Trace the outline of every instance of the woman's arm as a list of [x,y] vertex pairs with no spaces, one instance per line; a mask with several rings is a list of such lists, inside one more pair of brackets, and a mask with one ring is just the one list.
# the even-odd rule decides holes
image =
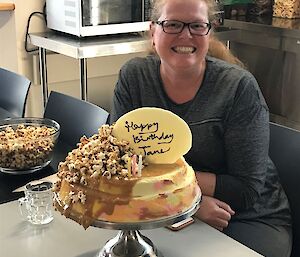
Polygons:
[[201,189],[203,195],[208,196],[214,196],[216,183],[216,176],[214,173],[206,172],[195,172],[196,177],[199,185]]
[[224,122],[224,144],[226,156],[227,174],[217,176],[214,197],[229,204],[233,209],[242,211],[252,207],[259,197],[264,187],[267,170],[268,151],[269,143],[269,116],[268,109],[261,94],[255,79],[251,76],[245,76],[241,81],[232,105],[229,110],[227,117]]
[[215,190],[216,180],[216,176],[214,173],[206,172],[196,172],[196,177],[199,185],[203,194],[201,203],[199,209],[195,215],[198,218],[213,227],[221,231],[228,226],[228,222],[230,221],[231,217],[235,213],[228,204],[213,197]]

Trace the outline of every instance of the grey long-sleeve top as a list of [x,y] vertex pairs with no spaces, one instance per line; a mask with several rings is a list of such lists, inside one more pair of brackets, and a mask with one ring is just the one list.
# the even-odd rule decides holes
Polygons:
[[145,58],[135,58],[125,64],[121,69],[114,93],[113,109],[111,113],[111,122],[115,121],[125,113],[136,108],[149,106],[163,108],[174,112],[186,121],[193,134],[192,148],[185,157],[188,163],[197,171],[208,171],[216,174],[216,187],[214,197],[228,203],[236,212],[232,219],[260,219],[269,220],[272,224],[285,225],[290,225],[290,213],[287,198],[279,182],[278,174],[272,162],[268,157],[269,137],[269,114],[267,106],[254,77],[248,72],[238,67],[214,58],[206,57],[207,64],[204,79],[199,90],[192,100],[183,104],[176,104],[169,98],[164,90],[159,68],[160,60],[155,56],[149,56]]

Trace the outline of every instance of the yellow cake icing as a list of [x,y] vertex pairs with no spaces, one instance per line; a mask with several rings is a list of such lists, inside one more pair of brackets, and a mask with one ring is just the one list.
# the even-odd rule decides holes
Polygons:
[[[175,163],[162,165],[152,164],[143,169],[142,177],[127,180],[109,179],[103,176],[96,183],[92,183],[94,187],[89,187],[78,184],[70,183],[63,179],[58,195],[63,207],[68,205],[67,209],[57,206],[65,215],[74,219],[81,224],[86,227],[94,220],[102,220],[112,222],[135,222],[159,219],[170,216],[179,214],[187,210],[198,200],[200,192],[195,177],[193,170],[182,158]],[[78,201],[74,203],[69,202],[70,191],[77,195],[81,190],[86,197],[85,202]]]

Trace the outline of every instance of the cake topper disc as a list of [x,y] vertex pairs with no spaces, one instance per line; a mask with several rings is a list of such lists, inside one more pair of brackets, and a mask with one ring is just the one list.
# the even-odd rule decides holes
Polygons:
[[163,109],[151,107],[143,107],[127,113],[118,119],[113,130],[113,135],[119,139],[129,141],[130,146],[133,148],[136,154],[145,156],[147,163],[157,163],[164,164],[176,162],[179,158],[188,152],[192,144],[192,135],[190,129],[184,120],[175,114],[169,111]]

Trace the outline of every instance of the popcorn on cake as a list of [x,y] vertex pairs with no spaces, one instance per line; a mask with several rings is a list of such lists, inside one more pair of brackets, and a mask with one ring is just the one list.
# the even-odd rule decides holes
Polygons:
[[114,126],[104,125],[99,129],[98,134],[94,135],[90,138],[83,136],[77,146],[77,148],[71,151],[66,158],[65,161],[60,163],[58,169],[59,170],[58,175],[59,178],[64,178],[71,183],[79,183],[84,185],[88,185],[90,178],[97,178],[101,176],[104,176],[110,179],[114,177],[118,179],[128,179],[131,173],[128,169],[128,162],[135,156],[127,141],[123,140],[119,140],[112,135],[113,127]]

